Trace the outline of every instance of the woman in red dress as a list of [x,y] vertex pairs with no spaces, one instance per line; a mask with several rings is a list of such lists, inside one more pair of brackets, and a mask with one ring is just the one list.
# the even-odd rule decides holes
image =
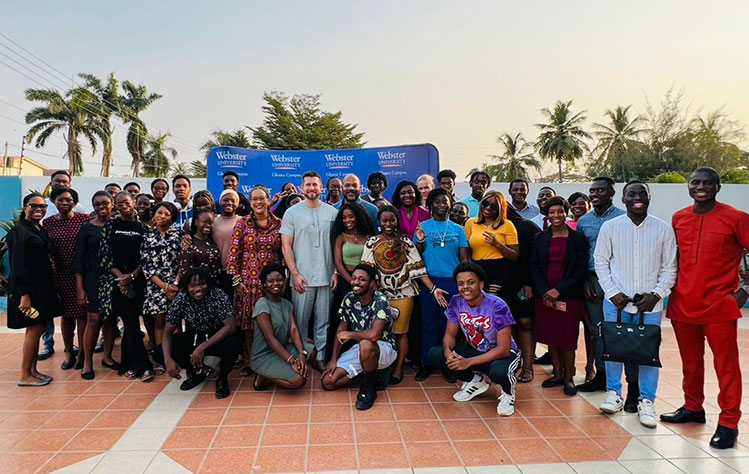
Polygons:
[[[84,343],[83,339],[87,318],[85,308],[78,303],[75,273],[72,268],[75,254],[75,245],[77,236],[82,226],[91,220],[90,215],[83,213],[77,213],[73,211],[79,200],[78,194],[75,190],[66,188],[52,190],[50,197],[59,213],[43,220],[42,226],[54,244],[55,251],[52,256],[55,284],[61,299],[64,310],[61,326],[66,358],[60,366],[64,371],[74,367],[79,370],[83,367],[84,357]],[[78,343],[79,351],[77,360],[73,350],[74,333],[77,325],[78,333]]]

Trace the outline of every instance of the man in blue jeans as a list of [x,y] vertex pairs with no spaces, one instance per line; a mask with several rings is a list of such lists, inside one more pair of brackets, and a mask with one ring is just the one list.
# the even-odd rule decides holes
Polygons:
[[[647,214],[650,200],[650,192],[647,185],[639,181],[631,181],[624,187],[622,200],[626,209],[626,214],[609,220],[601,226],[594,254],[596,274],[605,299],[603,303],[604,321],[616,321],[620,311],[624,323],[639,321],[639,314],[643,314],[643,323],[660,326],[663,308],[663,301],[676,281],[677,265],[677,247],[673,229],[666,222]],[[654,405],[658,380],[659,368],[640,364],[638,380],[639,393],[637,409],[641,425],[655,429],[656,421]],[[624,364],[619,362],[605,361],[607,398],[600,406],[601,411],[608,414],[616,413],[624,407],[621,378]],[[606,341],[613,344],[617,341]]]

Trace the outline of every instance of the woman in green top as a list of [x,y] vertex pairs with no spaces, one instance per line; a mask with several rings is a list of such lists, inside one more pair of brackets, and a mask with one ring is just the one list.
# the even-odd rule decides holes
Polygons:
[[286,288],[287,283],[284,267],[275,263],[268,263],[261,272],[260,281],[264,288],[265,296],[256,302],[252,316],[256,321],[251,355],[250,366],[255,373],[254,389],[259,391],[267,390],[266,380],[286,389],[299,389],[307,383],[310,375],[309,361],[315,360],[316,352],[314,345],[303,341],[296,323],[291,302],[281,297]]
[[[347,293],[351,291],[351,274],[356,266],[360,263],[364,245],[368,238],[374,235],[374,226],[366,210],[359,203],[349,203],[344,200],[334,222],[331,234],[335,272],[339,275],[337,288],[334,293],[329,317],[328,342],[334,340],[339,323],[338,309]],[[326,361],[330,359],[333,346],[332,341],[326,347]]]

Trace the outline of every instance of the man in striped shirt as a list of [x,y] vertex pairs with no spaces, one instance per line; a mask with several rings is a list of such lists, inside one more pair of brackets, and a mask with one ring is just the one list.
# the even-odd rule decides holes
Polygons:
[[[604,294],[603,308],[605,321],[616,321],[619,310],[624,323],[639,321],[639,314],[643,313],[644,324],[660,326],[663,309],[663,301],[676,281],[677,267],[677,249],[674,231],[667,223],[647,213],[650,200],[650,191],[648,185],[639,181],[631,181],[624,187],[622,200],[626,209],[626,214],[614,218],[602,224],[594,253],[595,271]],[[659,368],[640,365],[638,381],[640,393],[637,408],[641,424],[651,428],[656,426],[654,403],[658,380]],[[601,412],[612,414],[621,410],[624,405],[621,380],[623,364],[619,362],[605,361],[607,397],[600,407]]]

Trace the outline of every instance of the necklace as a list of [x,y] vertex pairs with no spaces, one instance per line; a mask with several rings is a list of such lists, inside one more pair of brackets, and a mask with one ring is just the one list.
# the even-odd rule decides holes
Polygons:
[[[449,229],[449,224],[446,220],[444,223],[443,232],[439,233],[441,232],[438,229],[437,232],[438,238],[440,242],[438,246],[443,247],[445,246],[445,240],[447,236]],[[434,223],[438,222],[435,219]]]

